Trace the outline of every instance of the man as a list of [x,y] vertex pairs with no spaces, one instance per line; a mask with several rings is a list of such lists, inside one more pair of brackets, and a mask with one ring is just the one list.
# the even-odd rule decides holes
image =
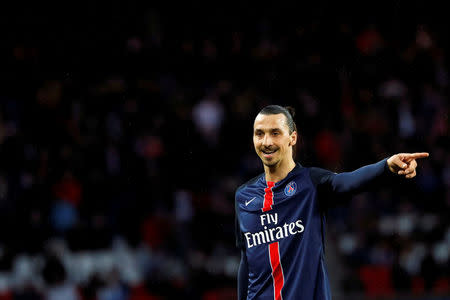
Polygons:
[[332,203],[335,197],[352,194],[391,177],[403,176],[410,179],[416,176],[417,159],[427,157],[429,153],[403,153],[394,155],[374,164],[365,166],[355,171],[337,174],[320,168],[306,168],[294,162],[293,153],[298,137],[292,114],[285,108],[272,104],[262,109],[255,119],[253,137],[254,147],[264,166],[264,173],[244,184],[236,192],[236,230],[237,244],[241,251],[241,260],[238,276],[238,299],[261,299],[290,300],[331,299],[330,290],[324,260],[324,243],[323,239],[324,221],[323,215],[324,207]]

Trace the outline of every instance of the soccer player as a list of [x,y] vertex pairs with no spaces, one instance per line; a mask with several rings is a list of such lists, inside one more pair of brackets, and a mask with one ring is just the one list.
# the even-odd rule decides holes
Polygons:
[[308,168],[294,162],[293,149],[297,141],[297,130],[291,112],[285,108],[274,104],[261,109],[254,122],[253,139],[255,150],[264,165],[264,173],[247,182],[238,188],[235,195],[236,213],[236,233],[237,245],[241,252],[241,260],[238,275],[238,299],[258,299],[291,300],[332,299],[324,259],[324,207],[333,202],[333,198],[358,192],[385,179],[402,176],[412,178],[416,176],[417,159],[428,157],[429,153],[405,153],[397,154],[373,164],[362,167],[352,172],[336,173],[318,168]]

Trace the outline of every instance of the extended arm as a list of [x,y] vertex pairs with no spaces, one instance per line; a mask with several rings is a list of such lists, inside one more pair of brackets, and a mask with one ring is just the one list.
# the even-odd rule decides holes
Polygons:
[[345,172],[338,174],[331,175],[329,180],[332,188],[332,191],[338,193],[351,193],[359,191],[369,186],[373,183],[384,174],[388,174],[387,159],[380,161],[380,162],[362,167],[354,171],[350,172]]
[[351,172],[345,172],[337,174],[330,171],[318,168],[311,168],[311,178],[320,189],[325,189],[333,193],[344,194],[354,193],[364,189],[374,182],[384,174],[389,173],[387,162],[387,158],[377,163],[365,166]]
[[413,178],[416,174],[416,170],[417,164],[416,159],[421,158],[428,157],[428,153],[415,153],[411,154],[407,153],[400,153],[373,164],[362,167],[352,172],[345,172],[338,174],[319,168],[311,168],[311,177],[314,183],[319,187],[324,187],[328,190],[334,193],[343,194],[354,193],[362,190],[377,182],[383,176],[396,174],[405,176],[405,178]]

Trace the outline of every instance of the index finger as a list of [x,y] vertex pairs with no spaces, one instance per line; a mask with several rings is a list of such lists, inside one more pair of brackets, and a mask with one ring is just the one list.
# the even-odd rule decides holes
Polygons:
[[410,159],[414,159],[425,158],[429,156],[429,153],[425,152],[421,152],[419,153],[410,153],[403,155],[406,157],[404,158]]

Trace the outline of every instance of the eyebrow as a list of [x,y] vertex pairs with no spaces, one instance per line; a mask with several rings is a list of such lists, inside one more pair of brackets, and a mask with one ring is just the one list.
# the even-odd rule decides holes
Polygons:
[[274,128],[267,128],[269,129],[261,128],[255,128],[254,131],[278,131],[276,130],[281,131],[283,130],[277,127]]

